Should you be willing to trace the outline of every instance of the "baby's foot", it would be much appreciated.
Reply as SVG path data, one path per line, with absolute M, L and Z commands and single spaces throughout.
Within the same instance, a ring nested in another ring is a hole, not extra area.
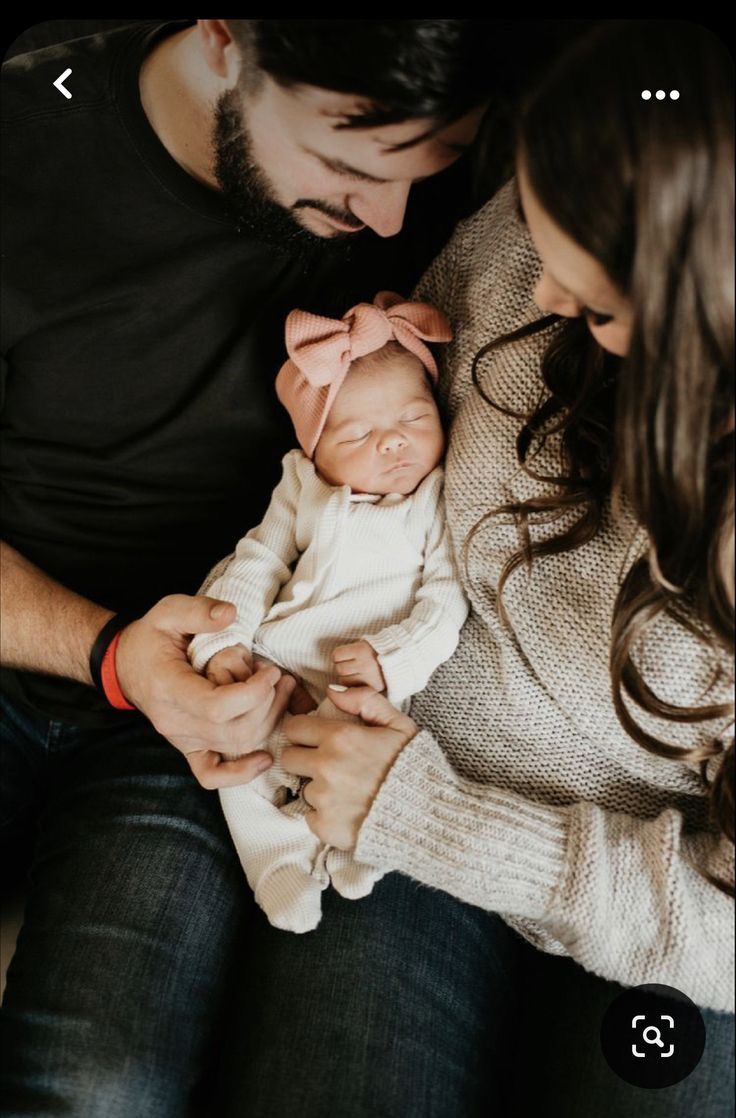
M 321 916 L 320 894 L 329 882 L 326 870 L 315 872 L 315 864 L 322 844 L 309 828 L 301 802 L 294 800 L 281 811 L 249 786 L 239 786 L 222 790 L 221 801 L 234 843 L 257 903 L 263 908 L 271 923 L 276 927 L 297 932 L 307 931 L 317 926 Z
M 319 924 L 321 917 L 321 894 L 328 881 L 304 870 L 299 864 L 284 864 L 268 868 L 261 877 L 254 892 L 256 901 L 265 912 L 271 924 L 280 929 L 297 933 L 302 933 L 313 929 Z
M 330 848 L 325 859 L 325 864 L 332 884 L 338 893 L 348 899 L 360 899 L 370 894 L 375 883 L 384 876 L 384 872 L 366 864 L 355 861 L 352 852 Z

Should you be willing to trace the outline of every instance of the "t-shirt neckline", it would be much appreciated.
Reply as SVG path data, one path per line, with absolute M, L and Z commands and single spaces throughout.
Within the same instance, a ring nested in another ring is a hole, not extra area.
M 221 196 L 214 190 L 199 182 L 186 172 L 169 153 L 149 122 L 141 101 L 139 82 L 140 70 L 144 59 L 156 45 L 169 36 L 192 25 L 190 20 L 177 20 L 155 25 L 145 24 L 135 27 L 116 60 L 112 78 L 116 101 L 125 130 L 141 159 L 163 188 L 185 205 L 203 216 L 234 227 L 233 218 Z

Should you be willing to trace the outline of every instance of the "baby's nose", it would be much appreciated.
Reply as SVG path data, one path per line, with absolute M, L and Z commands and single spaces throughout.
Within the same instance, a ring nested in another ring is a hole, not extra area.
M 390 451 L 399 449 L 407 445 L 407 438 L 399 431 L 387 431 L 382 434 L 379 441 L 380 451 L 383 453 Z

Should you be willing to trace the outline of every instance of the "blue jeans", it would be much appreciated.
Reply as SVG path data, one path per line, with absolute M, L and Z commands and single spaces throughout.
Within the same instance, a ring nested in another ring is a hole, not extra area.
M 324 1118 L 467 1118 L 471 1115 L 651 1118 L 731 1118 L 732 1109 L 733 1017 L 705 1012 L 708 1040 L 701 1064 L 683 1083 L 657 1092 L 628 1087 L 607 1068 L 597 1043 L 601 1016 L 620 988 L 586 972 L 570 960 L 544 956 L 514 934 L 501 919 L 392 873 L 363 901 L 350 903 L 328 889 L 319 929 L 300 937 L 273 929 L 254 905 L 230 845 L 215 796 L 200 789 L 180 755 L 137 716 L 121 717 L 104 733 L 45 722 L 6 704 L 3 717 L 2 826 L 15 854 L 28 848 L 28 827 L 37 827 L 25 923 L 9 973 L 3 1015 L 1 1112 L 6 1116 L 68 1114 L 78 1118 L 164 1118 L 205 1113 L 214 1118 Z
M 246 893 L 216 797 L 194 782 L 185 759 L 137 715 L 113 717 L 105 733 L 42 720 L 4 702 L 2 708 L 2 861 L 7 867 L 33 844 L 24 924 L 9 971 L 2 1013 L 0 1111 L 5 1115 L 67 1114 L 111 1118 L 166 1118 L 187 1113 L 187 1101 L 203 1072 L 245 907 Z

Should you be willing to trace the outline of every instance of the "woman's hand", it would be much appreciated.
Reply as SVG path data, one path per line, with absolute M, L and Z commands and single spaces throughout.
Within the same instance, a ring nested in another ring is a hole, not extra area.
M 352 687 L 344 690 L 331 684 L 328 696 L 339 710 L 359 716 L 364 724 L 300 715 L 285 719 L 284 728 L 287 737 L 293 744 L 284 748 L 280 762 L 287 772 L 310 779 L 303 796 L 311 810 L 306 817 L 310 829 L 323 842 L 345 850 L 353 848 L 360 828 L 387 773 L 400 751 L 418 732 L 417 724 L 390 704 L 386 698 L 368 687 Z

